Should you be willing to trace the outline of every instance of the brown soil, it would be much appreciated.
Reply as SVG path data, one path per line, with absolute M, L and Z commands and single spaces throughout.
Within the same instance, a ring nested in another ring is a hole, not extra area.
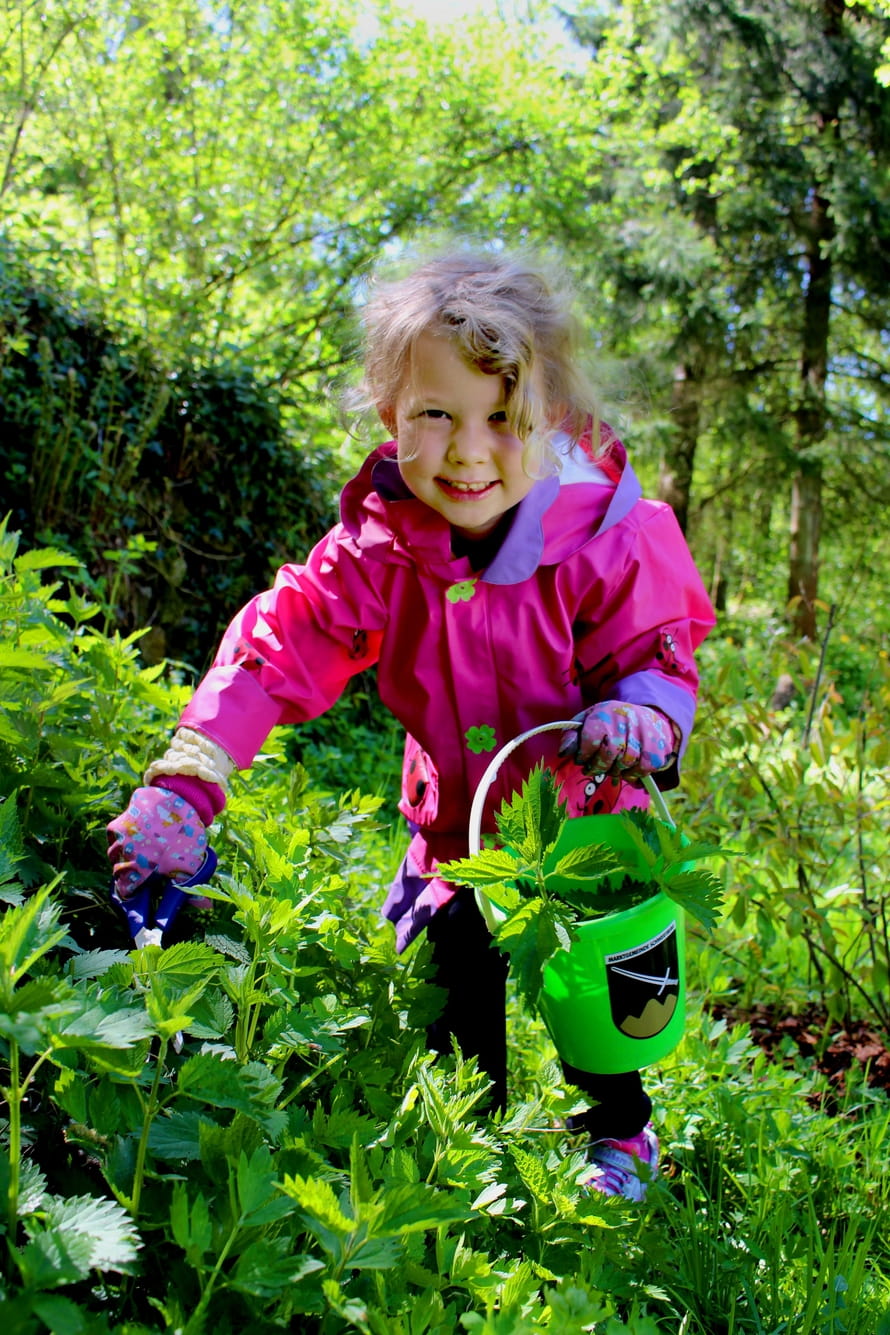
M 749 1025 L 752 1039 L 771 1057 L 782 1060 L 784 1040 L 790 1039 L 801 1056 L 812 1060 L 816 1068 L 825 1075 L 838 1098 L 843 1097 L 847 1073 L 855 1062 L 864 1072 L 867 1085 L 890 1094 L 890 1052 L 886 1037 L 863 1022 L 854 1022 L 842 1027 L 814 1006 L 798 1015 L 781 1014 L 776 1007 L 756 1006 L 747 1011 L 717 1004 L 709 1010 L 717 1018 L 725 1018 L 728 1024 L 744 1023 Z

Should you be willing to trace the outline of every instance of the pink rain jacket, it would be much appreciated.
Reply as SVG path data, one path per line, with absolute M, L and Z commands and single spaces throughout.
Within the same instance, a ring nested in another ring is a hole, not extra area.
M 467 854 L 467 819 L 474 791 L 495 750 L 520 733 L 608 699 L 657 707 L 676 723 L 685 743 L 693 722 L 697 681 L 693 653 L 714 623 L 709 601 L 670 507 L 644 498 L 621 444 L 606 429 L 598 464 L 578 450 L 566 455 L 561 473 L 536 482 L 514 512 L 511 526 L 487 568 L 477 573 L 466 557 L 454 558 L 448 523 L 408 491 L 399 474 L 394 441 L 375 450 L 341 496 L 341 520 L 314 549 L 305 564 L 282 566 L 271 589 L 253 598 L 231 622 L 212 666 L 182 716 L 181 723 L 205 733 L 247 769 L 274 725 L 300 723 L 324 713 L 338 698 L 352 675 L 376 663 L 380 698 L 407 729 L 401 805 L 414 837 L 383 910 L 396 924 L 398 947 L 403 948 L 455 890 L 431 875 L 440 861 Z M 489 794 L 482 829 L 494 831 L 493 811 L 520 786 L 532 766 L 543 758 L 559 773 L 572 815 L 646 804 L 640 787 L 584 776 L 576 766 L 557 759 L 558 732 L 525 743 L 506 760 Z M 664 788 L 677 783 L 676 767 L 658 776 Z

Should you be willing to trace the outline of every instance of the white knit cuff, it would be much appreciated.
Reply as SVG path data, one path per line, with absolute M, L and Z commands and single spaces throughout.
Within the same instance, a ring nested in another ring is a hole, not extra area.
M 178 774 L 194 776 L 225 789 L 229 775 L 235 766 L 234 762 L 224 749 L 204 735 L 190 728 L 179 727 L 165 754 L 149 766 L 144 775 L 144 782 L 147 787 L 157 776 Z

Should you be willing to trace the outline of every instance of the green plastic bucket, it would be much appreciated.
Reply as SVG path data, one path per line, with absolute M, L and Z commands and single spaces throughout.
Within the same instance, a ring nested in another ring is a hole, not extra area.
M 661 892 L 630 909 L 576 925 L 577 938 L 568 950 L 556 952 L 545 968 L 538 1006 L 560 1058 L 579 1069 L 598 1074 L 615 1074 L 639 1069 L 664 1058 L 680 1041 L 685 1025 L 685 923 L 681 907 Z M 599 844 L 633 855 L 637 850 L 618 816 L 601 815 L 575 818 L 567 822 L 547 862 L 552 866 L 572 848 Z M 470 821 L 470 852 L 478 852 L 483 802 L 503 760 L 514 748 L 538 733 L 573 726 L 571 722 L 556 722 L 533 729 L 507 744 L 493 759 L 475 794 Z M 482 894 L 478 896 L 480 907 L 492 931 L 504 913 Z M 663 798 L 651 780 L 645 784 L 661 818 L 671 824 Z M 555 889 L 572 887 L 568 879 Z M 622 870 L 615 879 L 620 882 L 626 873 Z

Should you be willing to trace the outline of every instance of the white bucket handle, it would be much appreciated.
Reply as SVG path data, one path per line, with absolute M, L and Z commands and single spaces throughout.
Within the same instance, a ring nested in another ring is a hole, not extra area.
M 474 856 L 481 850 L 481 823 L 484 804 L 490 788 L 504 760 L 521 744 L 536 736 L 550 731 L 563 730 L 579 726 L 578 718 L 566 721 L 558 720 L 539 725 L 519 735 L 504 745 L 495 755 L 480 779 L 471 806 L 468 837 L 470 855 Z M 673 828 L 674 824 L 663 795 L 650 775 L 644 775 L 641 781 L 655 807 L 659 818 Z

